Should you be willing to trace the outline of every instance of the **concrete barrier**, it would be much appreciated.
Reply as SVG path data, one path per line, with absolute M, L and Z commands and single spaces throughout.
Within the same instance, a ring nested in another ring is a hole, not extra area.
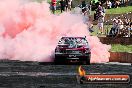
M 109 61 L 111 62 L 115 62 L 128 63 L 132 63 L 132 53 L 126 52 L 110 52 L 110 56 Z

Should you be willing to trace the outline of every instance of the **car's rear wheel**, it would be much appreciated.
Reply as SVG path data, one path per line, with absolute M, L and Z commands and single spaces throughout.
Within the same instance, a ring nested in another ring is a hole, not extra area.
M 86 64 L 89 65 L 90 65 L 90 59 L 87 59 Z
M 87 56 L 84 58 L 85 60 L 83 63 L 83 64 L 90 65 L 90 56 L 91 55 Z
M 55 64 L 64 64 L 65 62 L 65 61 L 64 57 L 60 56 L 55 56 L 55 61 L 54 59 Z

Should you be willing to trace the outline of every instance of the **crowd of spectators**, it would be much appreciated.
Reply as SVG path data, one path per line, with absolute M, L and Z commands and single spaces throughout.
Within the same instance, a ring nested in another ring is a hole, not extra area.
M 100 0 L 96 2 L 94 1 L 96 0 L 91 0 L 91 3 L 88 4 L 90 5 L 86 4 L 85 0 L 81 0 L 81 5 L 78 6 L 82 9 L 82 13 L 85 17 L 85 15 L 87 16 L 86 12 L 87 14 L 88 10 L 95 10 L 94 17 L 94 22 L 96 19 L 98 24 L 97 24 L 99 31 L 98 29 L 98 34 L 104 34 L 105 31 L 103 26 L 104 26 L 105 10 L 105 9 L 116 8 L 117 8 L 122 5 L 123 6 L 127 5 L 125 4 L 128 3 L 129 0 L 105 0 L 105 3 L 104 1 L 103 3 L 104 0 Z M 114 18 L 113 20 L 113 24 L 111 29 L 108 35 L 109 36 L 115 37 L 116 36 L 128 37 L 132 36 L 132 20 L 125 17 L 124 17 L 123 21 L 120 17 L 118 18 Z M 72 1 L 73 0 L 60 0 L 59 3 L 60 8 L 61 12 L 66 11 L 71 11 Z M 56 5 L 57 1 L 56 0 L 52 0 L 51 3 L 52 11 L 54 14 L 56 9 Z M 89 26 L 90 32 L 93 32 L 93 25 L 91 24 L 90 28 Z
M 71 11 L 72 0 L 60 0 L 59 3 L 59 5 L 61 12 L 66 11 Z M 55 0 L 51 0 L 51 9 L 53 13 L 54 15 L 57 7 L 57 1 Z
M 126 6 L 130 3 L 127 3 L 131 0 L 99 0 L 106 9 L 115 8 L 117 8 L 122 6 Z M 94 0 L 91 1 L 92 10 L 95 10 L 97 8 L 98 2 L 94 2 L 96 1 Z
M 98 29 L 99 29 L 97 34 L 104 34 L 104 28 L 103 30 L 104 21 L 105 13 L 105 9 L 115 8 L 119 8 L 117 7 L 122 5 L 126 6 L 124 5 L 130 0 L 118 0 L 110 1 L 112 0 L 107 0 L 107 1 L 103 3 L 103 2 L 92 3 L 93 9 L 95 9 L 94 17 L 94 21 L 96 21 L 97 19 L 98 25 Z M 123 20 L 119 18 L 117 19 L 116 17 L 113 21 L 113 27 L 112 27 L 110 32 L 109 35 L 110 36 L 117 36 L 128 37 L 132 36 L 132 29 L 131 25 L 132 23 L 131 23 L 132 21 L 129 19 L 125 17 L 124 18 Z M 93 2 L 95 2 L 94 0 Z
M 111 29 L 108 35 L 110 37 L 132 37 L 132 19 L 127 19 L 129 18 L 125 17 L 122 19 L 119 17 L 118 19 L 114 18 L 113 20 L 113 24 Z
M 105 13 L 105 9 L 116 8 L 118 8 L 120 6 L 125 6 L 129 4 L 125 4 L 129 2 L 129 0 L 107 0 L 104 2 L 103 3 L 104 0 L 101 0 L 95 3 L 95 0 L 91 0 L 91 4 L 90 2 L 91 6 L 91 10 L 95 11 L 96 13 L 94 15 L 94 20 L 98 20 L 99 14 L 99 10 L 100 12 L 99 8 L 103 8 L 102 9 L 103 13 Z M 100 7 L 99 6 L 100 4 Z
M 118 0 L 112 0 L 114 1 L 107 0 L 104 4 L 106 9 L 114 8 L 118 8 L 120 5 L 120 1 Z

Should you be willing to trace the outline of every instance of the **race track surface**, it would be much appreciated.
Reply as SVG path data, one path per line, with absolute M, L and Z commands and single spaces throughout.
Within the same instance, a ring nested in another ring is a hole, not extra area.
M 37 62 L 28 62 L 14 61 L 10 61 L 6 60 L 4 61 L 0 61 L 0 88 L 132 88 L 132 82 L 131 82 L 128 84 L 79 84 L 76 77 L 78 73 L 78 69 L 79 65 L 54 65 L 44 64 L 44 65 Z M 83 65 L 83 66 L 87 73 L 100 73 L 117 74 L 129 74 L 132 79 L 132 67 L 131 65 L 113 64 L 92 64 L 90 65 Z

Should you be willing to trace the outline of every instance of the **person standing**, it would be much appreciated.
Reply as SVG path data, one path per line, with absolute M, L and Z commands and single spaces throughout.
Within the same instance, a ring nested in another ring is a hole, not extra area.
M 106 3 L 106 8 L 109 9 L 111 8 L 112 4 L 110 0 L 107 0 Z
M 72 0 L 65 0 L 66 6 L 66 11 L 70 11 L 69 10 L 71 11 Z
M 86 4 L 85 0 L 82 0 L 82 7 L 81 5 L 82 9 L 82 12 L 85 16 L 86 12 Z
M 56 0 L 52 0 L 51 3 L 51 7 L 53 14 L 55 14 L 56 8 L 56 2 L 57 4 Z
M 65 10 L 68 11 L 68 0 L 65 0 Z
M 104 15 L 102 11 L 99 12 L 98 22 L 99 32 L 98 33 L 104 34 L 103 24 L 104 22 Z
M 71 12 L 72 1 L 73 0 L 68 0 L 68 8 Z
M 104 16 L 105 15 L 105 11 L 103 7 L 102 6 L 101 2 L 98 3 L 98 8 L 97 9 L 95 14 L 94 12 L 94 20 L 98 20 L 98 19 L 100 15 L 100 14 L 98 13 L 103 12 Z
M 61 13 L 64 11 L 65 11 L 66 4 L 64 0 L 62 0 L 60 1 Z

